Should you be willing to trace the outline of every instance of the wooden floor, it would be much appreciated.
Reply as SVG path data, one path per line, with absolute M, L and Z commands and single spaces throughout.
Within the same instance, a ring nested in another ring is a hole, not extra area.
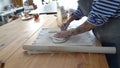
M 0 60 L 4 62 L 5 64 L 5 68 L 109 68 L 105 57 L 104 54 L 98 54 L 80 53 L 75 53 L 53 54 L 43 54 L 33 55 L 29 55 L 24 51 L 22 47 L 28 39 L 33 38 L 28 42 L 33 42 L 37 35 L 43 26 L 44 28 L 46 27 L 48 28 L 57 27 L 57 20 L 55 16 L 53 15 L 42 15 L 40 16 L 40 20 L 39 22 L 35 22 L 34 19 L 32 19 L 28 21 L 23 21 L 20 19 L 18 19 L 14 21 L 4 25 L 0 27 Z

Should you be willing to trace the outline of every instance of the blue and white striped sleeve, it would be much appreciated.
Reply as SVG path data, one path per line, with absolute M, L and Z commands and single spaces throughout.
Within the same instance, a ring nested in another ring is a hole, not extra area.
M 88 16 L 88 20 L 87 21 L 92 24 L 96 26 L 98 26 L 102 25 L 106 22 L 107 22 L 109 18 L 114 17 L 114 16 L 119 8 L 120 6 L 120 0 L 98 0 L 95 2 L 94 0 L 92 7 L 92 8 Z
M 81 19 L 84 15 L 79 5 L 78 5 L 77 9 L 73 14 L 78 18 L 74 19 L 77 20 Z

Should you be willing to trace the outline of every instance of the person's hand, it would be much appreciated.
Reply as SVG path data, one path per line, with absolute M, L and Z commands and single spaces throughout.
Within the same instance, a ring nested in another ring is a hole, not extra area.
M 58 38 L 67 38 L 71 36 L 70 31 L 59 31 L 61 32 L 57 32 L 54 36 Z
M 61 27 L 61 31 L 66 31 L 69 25 L 69 23 L 67 22 L 65 23 L 63 23 Z
M 36 8 L 37 10 L 37 5 L 34 4 L 33 6 L 35 11 Z

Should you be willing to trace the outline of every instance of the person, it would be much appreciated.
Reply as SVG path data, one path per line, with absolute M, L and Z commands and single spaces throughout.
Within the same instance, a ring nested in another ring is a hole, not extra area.
M 33 10 L 37 9 L 37 4 L 36 6 L 33 2 L 33 0 L 26 0 L 24 3 L 24 16 L 27 17 L 28 17 L 31 10 Z
M 63 23 L 61 27 L 61 31 L 56 33 L 54 36 L 58 38 L 63 38 L 68 37 L 79 34 L 83 33 L 90 30 L 93 30 L 93 32 L 98 40 L 100 40 L 103 46 L 115 46 L 116 48 L 116 54 L 113 55 L 109 54 L 106 55 L 110 68 L 120 68 L 120 57 L 119 59 L 120 55 L 120 29 L 119 31 L 120 25 L 120 0 L 88 0 L 90 1 L 86 0 L 79 0 L 78 2 L 79 4 L 77 10 L 71 14 L 70 18 L 64 23 Z M 78 20 L 82 18 L 83 16 L 87 16 L 88 17 L 86 21 L 81 25 L 76 28 L 69 30 L 67 30 L 68 27 L 73 20 Z
M 31 10 L 36 9 L 37 9 L 37 4 L 36 6 L 33 2 L 33 0 L 26 0 L 24 3 L 24 8 L 27 9 Z
M 44 5 L 45 0 L 42 0 L 42 5 Z

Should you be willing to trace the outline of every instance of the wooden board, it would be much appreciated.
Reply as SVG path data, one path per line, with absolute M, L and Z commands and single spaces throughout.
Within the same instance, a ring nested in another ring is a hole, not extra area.
M 52 46 L 56 45 L 54 46 L 61 45 L 65 46 L 68 45 L 74 45 L 72 46 L 76 45 L 80 45 L 81 47 L 81 45 L 86 46 L 92 46 L 96 45 L 94 44 L 96 39 L 92 36 L 91 36 L 89 32 L 88 32 L 74 36 L 70 37 L 69 40 L 64 43 L 57 44 L 53 43 L 51 39 L 50 38 L 51 35 L 56 32 L 60 31 L 60 29 L 58 28 L 43 28 L 45 29 L 41 29 L 43 30 L 41 31 L 36 39 L 33 44 L 38 44 L 43 46 L 44 45 L 54 45 Z
M 61 30 L 58 28 L 45 28 L 43 29 L 42 29 L 40 33 L 39 32 L 38 36 L 32 45 L 25 45 L 22 47 L 26 50 L 28 50 L 28 53 L 31 54 L 46 53 L 53 53 L 54 51 L 54 53 L 58 52 L 56 53 L 60 52 L 58 53 L 63 52 L 82 52 L 97 53 L 116 53 L 116 48 L 112 47 L 96 47 L 95 42 L 96 38 L 95 40 L 95 37 L 91 36 L 92 35 L 88 32 L 81 34 L 73 36 L 68 39 L 69 40 L 63 43 L 55 43 L 51 40 L 50 36 L 54 33 L 56 33 L 56 32 Z
M 35 41 L 31 44 L 36 44 L 45 45 L 43 46 L 48 45 L 46 46 L 51 45 L 56 45 L 54 46 L 61 45 L 86 45 L 84 46 L 88 45 L 93 46 L 95 42 L 96 38 L 95 40 L 95 36 L 94 38 L 90 33 L 91 32 L 87 32 L 79 35 L 73 36 L 71 38 L 70 37 L 68 41 L 64 43 L 58 44 L 53 43 L 51 39 L 49 38 L 50 36 L 51 35 L 56 32 L 60 31 L 60 29 L 58 28 L 43 28 L 39 33 L 36 39 L 37 40 L 33 40 Z M 25 45 L 27 45 L 26 43 Z M 87 40 L 86 41 L 86 39 L 87 39 Z

